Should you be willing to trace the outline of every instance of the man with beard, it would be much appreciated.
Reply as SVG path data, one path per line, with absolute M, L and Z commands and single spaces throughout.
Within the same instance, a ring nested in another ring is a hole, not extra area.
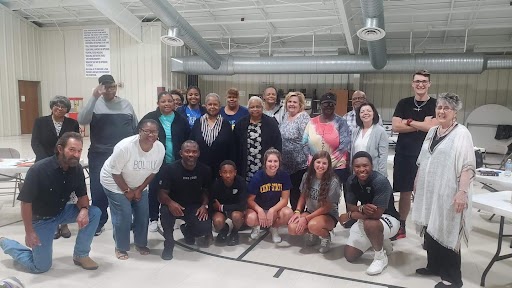
M 368 101 L 365 92 L 357 90 L 352 95 L 352 110 L 346 113 L 343 117 L 347 122 L 349 126 L 352 133 L 358 128 L 357 124 L 356 123 L 356 111 L 364 104 L 368 103 Z M 379 114 L 379 120 L 378 124 L 382 126 L 383 125 L 382 120 L 382 116 L 381 118 Z
M 173 232 L 176 219 L 182 219 L 186 222 L 179 227 L 182 232 L 185 239 L 185 243 L 189 245 L 195 245 L 195 237 L 204 237 L 203 242 L 204 246 L 209 246 L 213 240 L 211 219 L 208 216 L 208 190 L 211 180 L 211 172 L 209 167 L 197 161 L 199 154 L 199 146 L 195 141 L 187 140 L 182 144 L 180 152 L 181 160 L 178 160 L 167 166 L 162 172 L 162 178 L 160 182 L 159 200 L 162 205 L 160 211 L 161 215 L 160 217 L 165 239 L 164 244 L 164 249 L 161 256 L 163 260 L 170 260 L 173 258 L 174 240 Z
M 73 256 L 73 263 L 87 270 L 94 270 L 99 267 L 89 256 L 92 240 L 102 212 L 96 206 L 89 206 L 89 200 L 83 170 L 79 162 L 83 145 L 83 140 L 81 135 L 75 132 L 65 132 L 57 142 L 54 156 L 46 158 L 34 164 L 27 173 L 24 184 L 18 197 L 21 202 L 21 213 L 26 232 L 25 241 L 26 247 L 16 241 L 2 237 L 0 241 L 0 247 L 27 271 L 33 273 L 42 273 L 48 271 L 52 265 L 53 236 L 59 224 L 77 223 L 80 230 L 77 235 Z M 77 204 L 67 204 L 70 198 L 71 193 L 75 193 L 78 199 Z

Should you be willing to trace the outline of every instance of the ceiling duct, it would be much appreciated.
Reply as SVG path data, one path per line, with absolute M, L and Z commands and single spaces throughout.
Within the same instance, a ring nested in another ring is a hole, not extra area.
M 214 69 L 218 69 L 221 65 L 221 56 L 212 48 L 209 45 L 199 34 L 179 13 L 167 0 L 139 0 L 151 11 L 168 27 L 174 27 L 179 29 L 181 38 L 187 45 L 192 50 Z
M 168 35 L 161 36 L 160 39 L 163 43 L 169 46 L 180 47 L 178 46 L 183 46 L 184 44 L 183 40 L 179 38 L 178 33 L 178 28 L 168 29 Z
M 365 27 L 361 28 L 357 33 L 358 37 L 363 40 L 367 41 L 367 44 L 370 61 L 373 68 L 377 69 L 381 69 L 385 67 L 387 63 L 387 54 L 384 21 L 384 13 L 383 0 L 361 0 L 361 9 Z
M 246 74 L 348 74 L 371 73 L 412 73 L 421 69 L 428 69 L 431 73 L 462 74 L 479 74 L 488 69 L 512 69 L 512 56 L 488 56 L 478 53 L 464 54 L 429 54 L 407 55 L 388 55 L 387 65 L 382 69 L 374 69 L 368 56 L 360 56 L 348 55 L 344 56 L 272 57 L 242 57 L 222 56 L 222 63 L 218 70 L 213 69 L 204 61 L 200 57 L 194 56 L 175 58 L 171 59 L 172 72 L 180 72 L 195 75 L 223 75 Z

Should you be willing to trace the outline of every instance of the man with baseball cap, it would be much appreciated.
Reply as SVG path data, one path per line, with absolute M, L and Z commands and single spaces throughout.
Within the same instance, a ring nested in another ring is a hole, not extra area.
M 90 125 L 90 139 L 91 143 L 88 154 L 91 196 L 93 205 L 101 209 L 102 214 L 95 235 L 97 236 L 101 234 L 104 226 L 108 219 L 107 209 L 108 205 L 108 200 L 100 183 L 100 172 L 103 165 L 107 158 L 112 154 L 114 146 L 121 140 L 136 133 L 138 121 L 133 108 L 129 101 L 116 95 L 117 90 L 117 86 L 114 79 L 111 75 L 103 75 L 98 79 L 99 84 L 93 91 L 92 96 L 87 103 L 78 116 L 78 122 L 82 125 Z

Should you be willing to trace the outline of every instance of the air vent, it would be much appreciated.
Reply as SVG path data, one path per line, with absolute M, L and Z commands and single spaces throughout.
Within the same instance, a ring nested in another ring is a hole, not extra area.
M 172 29 L 169 29 L 168 34 L 168 35 L 161 36 L 160 39 L 163 43 L 169 46 L 183 46 L 184 44 L 183 40 L 178 37 L 178 29 L 176 28 Z
M 379 25 L 379 19 L 377 18 L 367 18 L 365 22 L 365 27 L 359 29 L 357 33 L 358 37 L 362 40 L 369 41 L 374 41 L 379 40 L 385 37 L 386 33 L 384 29 L 379 27 L 384 27 L 384 25 Z

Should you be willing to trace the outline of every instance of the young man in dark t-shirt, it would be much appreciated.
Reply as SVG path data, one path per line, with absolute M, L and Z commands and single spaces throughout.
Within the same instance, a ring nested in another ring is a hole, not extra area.
M 213 213 L 212 219 L 214 228 L 218 233 L 216 240 L 219 244 L 227 241 L 227 246 L 233 246 L 239 244 L 239 237 L 238 232 L 244 222 L 244 215 L 247 204 L 247 185 L 245 181 L 241 176 L 237 175 L 237 171 L 235 163 L 229 160 L 225 160 L 220 165 L 219 173 L 221 177 L 216 179 L 210 190 L 211 199 L 211 205 Z M 233 227 L 228 237 L 229 227 L 225 220 L 228 218 L 232 220 Z
M 394 236 L 398 232 L 399 226 L 399 215 L 394 206 L 393 192 L 390 184 L 387 178 L 378 172 L 373 171 L 372 162 L 372 157 L 366 151 L 359 151 L 353 156 L 352 165 L 354 174 L 350 176 L 347 181 L 345 198 L 348 213 L 340 215 L 340 222 L 344 223 L 352 219 L 358 220 L 351 228 L 349 238 L 344 249 L 344 255 L 348 262 L 353 262 L 357 259 L 368 249 L 372 247 L 375 251 L 373 262 L 365 272 L 369 275 L 376 275 L 381 273 L 388 263 L 386 252 L 391 250 L 389 238 Z M 384 249 L 385 241 L 388 247 Z
M 395 150 L 393 178 L 393 190 L 400 193 L 399 207 L 400 217 L 400 229 L 396 236 L 393 240 L 404 238 L 406 237 L 405 223 L 411 207 L 411 199 L 417 168 L 416 161 L 426 134 L 430 128 L 438 124 L 435 115 L 436 99 L 429 96 L 428 91 L 431 84 L 429 71 L 421 70 L 413 74 L 412 86 L 416 96 L 405 98 L 400 100 L 395 109 L 392 120 L 392 131 L 399 134 Z
M 187 140 L 181 145 L 180 155 L 182 159 L 174 162 L 167 166 L 163 172 L 160 183 L 159 200 L 162 205 L 160 209 L 161 217 L 161 222 L 164 234 L 164 249 L 161 256 L 163 260 L 171 260 L 173 257 L 174 241 L 173 232 L 176 219 L 182 219 L 186 222 L 179 227 L 188 245 L 194 245 L 196 237 L 204 237 L 204 245 L 208 246 L 212 237 L 212 226 L 211 220 L 208 216 L 208 189 L 210 185 L 211 177 L 210 167 L 197 161 L 199 154 L 199 146 L 195 141 Z

